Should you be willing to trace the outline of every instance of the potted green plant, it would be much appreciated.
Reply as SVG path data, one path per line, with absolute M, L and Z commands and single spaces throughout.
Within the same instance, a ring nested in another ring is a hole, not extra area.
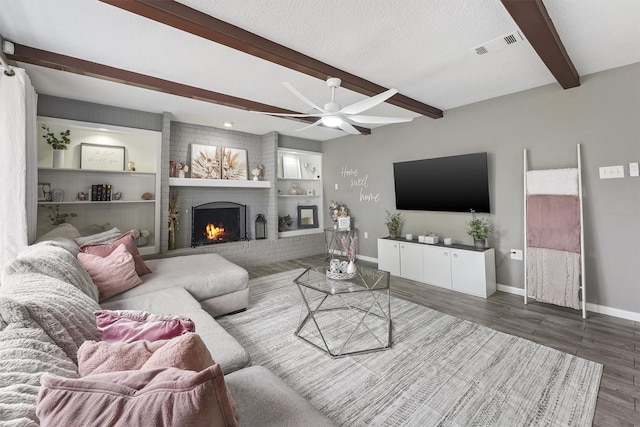
M 467 223 L 467 234 L 474 238 L 474 246 L 481 248 L 486 248 L 486 240 L 489 234 L 495 230 L 488 218 L 480 217 L 477 216 L 476 212 L 472 210 L 472 220 Z
M 66 150 L 71 141 L 69 137 L 70 135 L 70 130 L 68 129 L 60 133 L 60 139 L 54 133 L 50 131 L 49 127 L 45 123 L 41 127 L 46 133 L 42 136 L 46 141 L 53 149 L 53 168 L 62 168 L 64 163 L 64 150 Z
M 402 218 L 402 213 L 400 212 L 393 213 L 386 211 L 387 214 L 385 224 L 387 227 L 389 233 L 389 237 L 393 238 L 397 237 L 398 230 L 399 230 Z
M 286 231 L 293 225 L 293 221 L 291 216 L 287 214 L 286 216 L 279 216 L 278 219 L 278 231 L 281 232 Z

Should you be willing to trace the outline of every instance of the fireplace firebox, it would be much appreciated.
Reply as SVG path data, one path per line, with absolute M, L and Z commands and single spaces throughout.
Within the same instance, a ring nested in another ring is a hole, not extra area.
M 192 207 L 192 222 L 191 243 L 192 247 L 244 240 L 248 240 L 246 230 L 246 205 L 243 205 L 231 202 L 212 202 Z

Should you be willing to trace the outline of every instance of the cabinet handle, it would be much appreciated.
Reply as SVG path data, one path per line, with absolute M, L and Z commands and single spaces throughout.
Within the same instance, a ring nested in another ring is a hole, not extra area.
M 453 257 L 457 258 L 458 257 L 457 254 L 453 254 Z
M 448 252 L 444 252 L 444 254 L 443 252 L 444 256 L 448 256 Z

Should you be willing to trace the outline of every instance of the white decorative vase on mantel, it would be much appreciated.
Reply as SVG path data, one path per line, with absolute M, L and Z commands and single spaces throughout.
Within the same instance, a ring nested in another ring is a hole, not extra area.
M 64 158 L 65 150 L 57 149 L 53 149 L 53 168 L 63 168 L 64 166 Z

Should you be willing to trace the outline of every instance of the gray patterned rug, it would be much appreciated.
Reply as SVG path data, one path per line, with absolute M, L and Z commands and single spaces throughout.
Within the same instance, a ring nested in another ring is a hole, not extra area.
M 591 426 L 602 370 L 602 365 L 447 315 L 419 305 L 392 297 L 393 348 L 369 354 L 333 359 L 293 335 L 300 313 L 301 296 L 291 280 L 304 270 L 296 270 L 250 280 L 251 303 L 248 311 L 218 319 L 220 324 L 239 340 L 250 353 L 254 365 L 265 366 L 280 377 L 338 424 L 345 426 L 576 426 Z

